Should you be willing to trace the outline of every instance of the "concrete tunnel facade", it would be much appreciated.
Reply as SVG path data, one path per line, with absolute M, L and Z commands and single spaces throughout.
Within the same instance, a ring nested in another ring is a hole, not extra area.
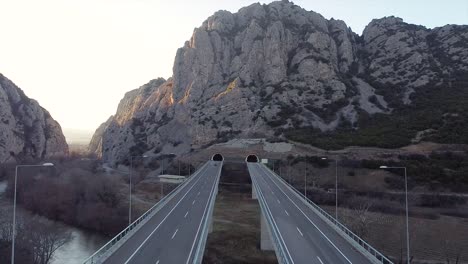
M 251 154 L 246 157 L 246 162 L 252 162 L 256 163 L 260 162 L 260 161 L 257 155 Z
M 224 158 L 221 154 L 217 153 L 213 155 L 211 159 L 211 160 L 216 161 L 224 161 Z

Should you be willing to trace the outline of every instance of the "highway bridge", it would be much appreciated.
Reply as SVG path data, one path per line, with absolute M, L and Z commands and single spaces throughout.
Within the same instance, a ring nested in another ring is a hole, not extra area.
M 153 264 L 174 263 L 201 263 L 208 233 L 212 225 L 212 215 L 223 161 L 211 160 L 207 162 L 182 184 L 175 189 L 162 200 L 128 227 L 120 233 L 84 262 L 85 264 L 104 263 L 108 264 L 123 263 L 127 264 L 134 263 L 149 263 Z
M 262 249 L 270 249 L 275 250 L 279 263 L 315 263 L 319 264 L 330 263 L 357 263 L 361 264 L 370 263 L 392 263 L 387 258 L 355 235 L 349 230 L 337 222 L 333 218 L 310 201 L 308 201 L 293 188 L 277 175 L 263 164 L 256 162 L 254 158 L 250 158 L 251 162 L 247 163 L 253 186 L 253 197 L 259 200 L 262 212 L 261 226 L 262 230 L 261 245 Z
M 252 196 L 259 201 L 261 212 L 261 249 L 275 251 L 279 263 L 295 263 L 340 264 L 393 263 L 312 202 L 303 196 L 295 189 L 259 161 L 257 155 L 249 155 L 245 159 L 252 182 Z M 84 262 L 85 264 L 104 263 L 151 263 L 155 264 L 176 263 L 201 263 L 208 234 L 212 228 L 212 216 L 224 157 L 220 154 L 216 154 L 184 182 Z

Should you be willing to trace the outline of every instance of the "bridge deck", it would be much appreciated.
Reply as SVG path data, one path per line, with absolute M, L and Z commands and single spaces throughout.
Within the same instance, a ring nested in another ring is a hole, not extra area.
M 200 239 L 203 226 L 202 223 L 208 216 L 208 207 L 212 199 L 215 199 L 217 187 L 217 179 L 221 170 L 222 162 L 210 161 L 184 186 L 150 219 L 102 263 L 150 263 L 154 264 L 175 263 L 193 263 L 195 256 L 195 252 L 200 243 L 205 243 Z
M 310 208 L 303 199 L 299 198 L 289 187 L 263 165 L 258 163 L 248 163 L 249 171 L 253 181 L 257 183 L 260 190 L 256 190 L 262 193 L 267 205 L 271 212 L 281 235 L 286 249 L 285 255 L 290 263 L 315 263 L 319 264 L 330 263 L 336 264 L 341 263 L 349 263 L 360 264 L 371 263 L 367 258 L 358 251 L 312 210 Z

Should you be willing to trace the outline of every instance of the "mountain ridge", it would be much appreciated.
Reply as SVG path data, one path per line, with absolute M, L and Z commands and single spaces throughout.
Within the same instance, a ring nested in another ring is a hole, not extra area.
M 63 135 L 60 125 L 54 120 L 46 109 L 42 108 L 36 100 L 28 98 L 21 89 L 16 86 L 11 80 L 0 74 L 0 162 L 17 162 L 26 159 L 42 159 L 57 156 L 62 156 L 68 154 L 68 146 Z
M 305 128 L 312 128 L 323 133 L 336 131 L 343 126 L 358 132 L 367 116 L 390 115 L 397 110 L 411 104 L 415 93 L 425 87 L 447 83 L 447 75 L 457 78 L 468 70 L 468 26 L 450 25 L 432 29 L 406 23 L 401 18 L 387 17 L 372 20 L 360 36 L 350 30 L 344 21 L 333 19 L 328 20 L 314 11 L 308 11 L 287 1 L 277 1 L 267 5 L 255 4 L 242 8 L 236 13 L 218 11 L 195 29 L 191 39 L 178 49 L 173 66 L 173 76 L 167 80 L 153 81 L 127 94 L 122 100 L 114 117 L 106 122 L 106 128 L 95 133 L 93 142 L 101 142 L 101 149 L 92 142 L 89 149 L 110 162 L 124 162 L 129 155 L 175 153 L 185 153 L 203 146 L 235 137 L 283 137 L 288 135 L 287 131 Z

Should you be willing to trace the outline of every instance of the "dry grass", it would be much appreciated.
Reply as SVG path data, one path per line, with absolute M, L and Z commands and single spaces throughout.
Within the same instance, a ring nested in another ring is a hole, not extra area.
M 412 263 L 455 263 L 456 256 L 460 256 L 458 264 L 468 263 L 468 219 L 448 216 L 442 216 L 437 219 L 428 219 L 412 217 L 409 218 L 410 242 L 411 256 L 415 257 Z M 365 240 L 378 249 L 398 262 L 402 256 L 406 255 L 405 219 L 404 215 L 384 215 L 383 220 L 369 226 L 368 235 Z M 341 215 L 353 215 L 352 210 L 340 208 Z M 322 206 L 326 210 L 333 215 L 335 208 L 330 206 Z M 378 213 L 368 212 L 377 217 Z
M 259 247 L 260 239 L 260 208 L 257 201 L 251 199 L 251 193 L 236 193 L 220 189 L 215 205 L 214 214 L 213 232 L 209 234 L 203 262 L 207 264 L 221 263 L 223 264 L 236 263 L 266 263 L 270 264 L 277 263 L 276 257 L 274 251 L 261 251 Z

